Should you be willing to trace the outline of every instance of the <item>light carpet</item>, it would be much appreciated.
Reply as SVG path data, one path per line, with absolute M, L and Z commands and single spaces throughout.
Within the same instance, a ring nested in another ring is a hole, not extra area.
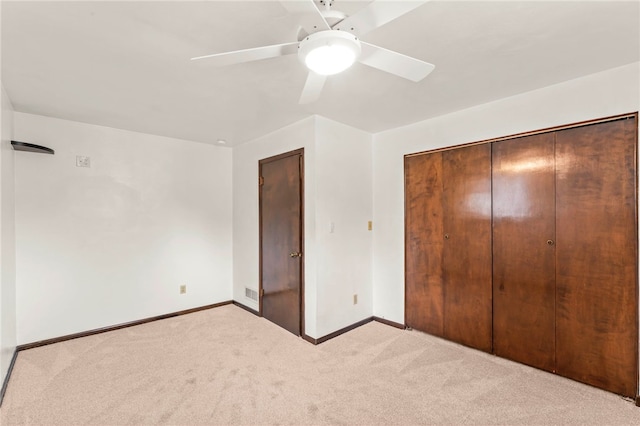
M 26 424 L 180 424 L 404 424 L 549 424 L 640 425 L 640 408 L 616 395 L 414 331 L 399 330 L 374 321 L 315 347 L 269 322 L 232 305 L 222 307 L 20 352 L 0 412 L 1 425 Z

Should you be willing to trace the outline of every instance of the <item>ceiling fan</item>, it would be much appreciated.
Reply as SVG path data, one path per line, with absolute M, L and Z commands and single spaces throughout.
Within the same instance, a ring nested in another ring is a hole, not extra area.
M 432 64 L 359 40 L 361 36 L 399 17 L 424 4 L 428 0 L 396 1 L 374 1 L 353 15 L 348 16 L 337 10 L 331 9 L 334 0 L 320 0 L 320 5 L 325 7 L 321 12 L 314 0 L 281 0 L 281 3 L 290 14 L 296 15 L 305 34 L 298 41 L 196 57 L 191 60 L 209 59 L 218 66 L 254 61 L 297 53 L 300 60 L 310 70 L 299 101 L 300 104 L 312 103 L 318 99 L 328 75 L 338 74 L 348 68 L 356 61 L 369 66 L 404 78 L 416 82 L 426 77 L 436 67 Z

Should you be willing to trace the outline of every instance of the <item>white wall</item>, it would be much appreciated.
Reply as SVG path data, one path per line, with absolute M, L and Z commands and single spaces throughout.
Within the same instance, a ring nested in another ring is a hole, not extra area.
M 14 166 L 14 152 L 10 144 L 13 134 L 13 111 L 11 103 L 3 87 L 1 87 L 1 108 L 0 117 L 1 129 L 0 152 L 0 388 L 4 380 L 17 343 L 16 336 L 16 304 L 15 219 Z
M 322 117 L 316 117 L 316 199 L 317 337 L 323 336 L 371 316 L 373 303 L 371 279 L 372 255 L 372 231 L 368 231 L 367 224 L 372 218 L 372 135 L 356 129 Z M 353 304 L 353 294 L 358 294 L 358 304 Z
M 17 262 L 17 343 L 25 343 L 232 299 L 258 310 L 258 304 L 245 297 L 244 287 L 258 289 L 258 160 L 296 149 L 305 147 L 305 333 L 316 339 L 372 315 L 404 324 L 404 257 L 403 158 L 404 154 L 640 110 L 639 90 L 640 64 L 636 63 L 378 134 L 372 135 L 321 117 L 311 117 L 237 147 L 230 149 L 19 113 L 15 113 L 14 138 L 55 148 L 55 156 L 15 152 Z M 11 222 L 12 187 L 10 183 L 12 151 L 2 151 L 3 219 Z M 1 341 L 5 346 L 5 325 L 12 329 L 10 309 L 5 310 L 6 294 L 16 288 L 12 283 L 2 292 Z M 91 156 L 91 169 L 75 167 L 76 155 Z M 188 284 L 187 295 L 178 295 L 179 284 Z M 366 222 L 373 218 L 374 232 L 367 231 Z M 7 133 L 3 111 L 3 142 Z M 353 305 L 353 294 L 358 294 L 358 305 Z
M 482 140 L 587 120 L 638 111 L 640 107 L 640 62 L 584 77 L 425 121 L 374 135 L 373 161 L 374 189 L 374 222 L 376 226 L 373 239 L 374 265 L 373 269 L 374 315 L 404 324 L 404 183 L 403 156 L 410 153 Z
M 258 290 L 259 281 L 258 160 L 304 147 L 305 167 L 305 254 L 305 332 L 309 337 L 318 338 L 371 316 L 372 300 L 370 272 L 371 268 L 371 236 L 366 226 L 372 215 L 371 162 L 371 135 L 321 117 L 310 117 L 233 149 L 234 257 L 234 299 L 256 310 L 259 304 L 245 297 L 245 287 Z M 353 306 L 352 297 L 356 292 L 360 298 L 358 304 Z M 328 231 L 333 220 L 334 234 Z
M 232 299 L 232 270 L 231 149 L 15 112 L 14 135 L 17 140 L 44 145 L 54 149 L 56 155 L 16 152 L 15 169 L 17 261 L 17 319 L 18 343 L 22 344 Z M 90 157 L 91 168 L 76 167 L 77 155 Z M 180 284 L 187 284 L 187 294 L 179 295 Z

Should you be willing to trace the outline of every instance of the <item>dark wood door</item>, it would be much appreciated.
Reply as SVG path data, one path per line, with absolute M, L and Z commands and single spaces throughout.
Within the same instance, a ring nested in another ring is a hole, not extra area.
M 497 355 L 549 371 L 555 371 L 555 173 L 554 132 L 494 143 L 492 149 L 493 207 L 493 325 L 494 351 Z
M 444 336 L 448 339 L 485 351 L 492 351 L 492 273 L 491 250 L 491 148 L 488 143 L 442 152 L 444 229 L 442 257 L 444 286 Z
M 442 152 L 406 157 L 405 164 L 405 230 L 405 323 L 409 327 L 442 337 L 444 333 L 442 258 L 443 244 L 442 165 Z
M 636 138 L 637 124 L 635 118 L 616 121 L 556 132 L 557 176 L 556 180 L 557 232 L 557 370 L 559 374 L 633 398 L 637 393 L 638 365 L 637 225 L 636 220 Z
M 301 335 L 302 287 L 302 256 L 303 244 L 302 221 L 303 214 L 302 201 L 302 150 L 300 150 L 260 161 L 260 228 L 261 312 L 264 317 L 297 335 Z

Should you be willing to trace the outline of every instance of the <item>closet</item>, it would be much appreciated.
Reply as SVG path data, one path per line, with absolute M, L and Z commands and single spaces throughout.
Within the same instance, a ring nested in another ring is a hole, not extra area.
M 405 291 L 405 323 L 410 327 L 627 396 L 636 396 L 638 388 L 638 318 L 636 180 L 637 115 L 633 115 L 519 137 L 439 151 L 410 155 L 405 158 Z

